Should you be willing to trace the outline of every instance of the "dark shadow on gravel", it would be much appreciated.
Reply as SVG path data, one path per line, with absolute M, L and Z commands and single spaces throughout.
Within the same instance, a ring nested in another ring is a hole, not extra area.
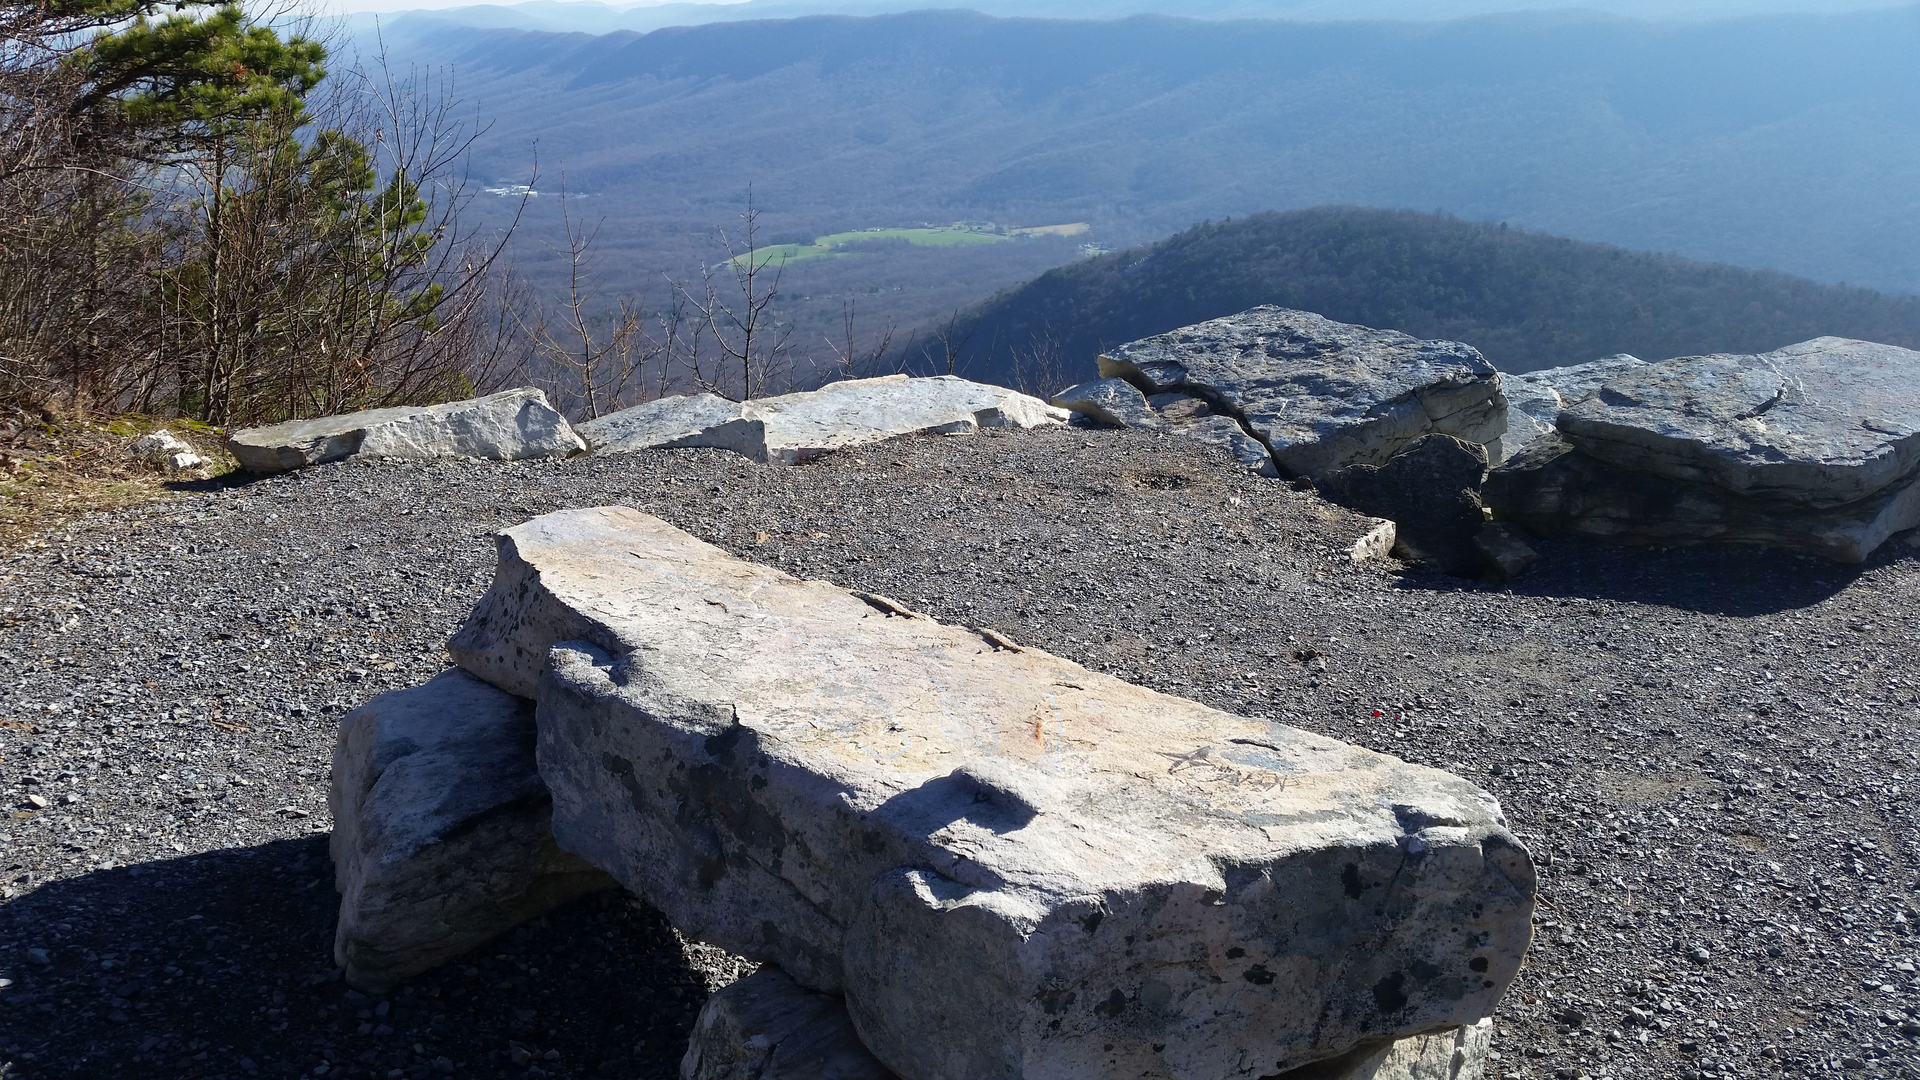
M 330 962 L 335 896 L 324 835 L 93 873 L 51 883 L 0 907 L 0 960 L 14 985 L 0 991 L 0 1062 L 13 1062 L 12 1076 L 239 1078 L 246 1077 L 673 1077 L 706 985 L 659 914 L 617 892 L 585 898 L 379 1000 L 348 991 Z
M 211 478 L 169 481 L 163 485 L 168 491 L 180 494 L 200 494 L 217 493 L 232 489 L 248 487 L 275 474 L 256 474 L 237 469 Z
M 1428 591 L 1487 591 L 1548 598 L 1591 600 L 1654 605 L 1726 617 L 1761 616 L 1814 606 L 1845 590 L 1869 570 L 1906 557 L 1885 548 L 1864 566 L 1845 565 L 1777 549 L 1729 545 L 1661 548 L 1631 547 L 1579 539 L 1528 540 L 1543 558 L 1517 580 L 1495 587 L 1432 574 L 1408 574 L 1401 579 L 1401 588 Z

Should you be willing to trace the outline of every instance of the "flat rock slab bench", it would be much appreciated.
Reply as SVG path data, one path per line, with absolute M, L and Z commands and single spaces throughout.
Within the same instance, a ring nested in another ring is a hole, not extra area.
M 1264 1077 L 1441 1032 L 1458 1041 L 1494 1009 L 1529 945 L 1534 869 L 1492 798 L 1461 778 L 1294 729 L 1142 689 L 984 631 L 942 624 L 890 602 L 741 561 L 635 510 L 612 508 L 553 513 L 502 533 L 497 579 L 449 648 L 465 672 L 535 706 L 538 775 L 550 797 L 556 844 L 661 909 L 682 932 L 776 967 L 796 986 L 838 1001 L 861 1046 L 902 1080 Z

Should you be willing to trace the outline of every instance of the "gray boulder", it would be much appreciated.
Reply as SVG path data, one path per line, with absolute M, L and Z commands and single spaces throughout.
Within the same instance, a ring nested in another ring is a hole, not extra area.
M 337 737 L 329 802 L 335 824 L 330 844 L 341 901 L 333 954 L 351 986 L 377 993 L 455 957 L 577 895 L 615 885 L 605 874 L 557 848 L 551 833 L 551 800 L 536 768 L 533 706 L 455 669 L 415 688 L 383 694 L 345 716 Z
M 396 407 L 240 430 L 229 435 L 227 445 L 244 469 L 257 473 L 272 473 L 356 457 L 427 459 L 461 457 L 506 460 L 569 456 L 586 445 L 538 389 L 522 388 L 479 398 L 426 407 Z
M 1243 419 L 1250 431 L 1271 448 L 1276 463 L 1285 474 L 1318 478 L 1334 469 L 1355 464 L 1380 465 L 1416 439 L 1438 432 L 1485 445 L 1504 434 L 1507 408 L 1495 369 L 1472 347 L 1453 342 L 1421 341 L 1401 333 L 1337 323 L 1318 315 L 1267 306 L 1124 345 L 1099 358 L 1101 376 L 1123 378 L 1150 394 L 1177 392 L 1206 398 L 1217 410 Z
M 678 446 L 712 428 L 740 418 L 744 406 L 709 393 L 701 393 L 688 396 L 665 397 L 576 425 L 576 431 L 594 453 L 617 453 Z
M 1858 502 L 1836 507 L 1799 506 L 1774 499 L 1735 494 L 1717 487 L 1628 470 L 1585 454 L 1557 436 L 1539 440 L 1490 474 L 1481 495 L 1496 517 L 1543 536 L 1580 536 L 1622 544 L 1691 545 L 1714 543 L 1759 544 L 1801 550 L 1844 563 L 1862 563 L 1894 534 L 1920 525 L 1920 476 L 1902 482 Z
M 1087 417 L 1099 423 L 1114 427 L 1164 430 L 1166 423 L 1137 388 L 1122 379 L 1110 378 L 1076 385 L 1060 392 L 1050 400 L 1053 405 Z
M 681 1080 L 897 1080 L 860 1042 L 840 998 L 803 989 L 773 967 L 762 970 L 710 996 L 697 1022 L 681 1067 Z M 1396 1040 L 1365 1043 L 1349 1053 L 1286 1073 L 1286 1080 L 1482 1080 L 1494 1026 L 1489 1019 L 1474 1025 Z
M 1607 379 L 1596 394 L 1568 405 L 1557 420 L 1564 437 L 1584 454 L 1627 470 L 1804 507 L 1829 508 L 1858 503 L 1910 479 L 1920 467 L 1920 351 L 1827 336 L 1759 355 L 1721 354 L 1680 358 L 1634 368 Z
M 697 1019 L 681 1067 L 681 1080 L 898 1080 L 861 1043 L 840 997 L 802 988 L 776 968 L 765 968 L 712 994 Z
M 540 771 L 554 795 L 556 838 L 665 912 L 685 933 L 781 968 L 810 990 L 843 993 L 858 1033 L 879 1060 L 907 1080 L 974 1080 L 986 1076 L 1225 1079 L 1253 1067 L 1274 1073 L 1348 1052 L 1363 1042 L 1471 1024 L 1489 1014 L 1526 952 L 1534 885 L 1532 865 L 1491 797 L 1460 778 L 1274 723 L 1226 714 L 1122 682 L 984 632 L 943 625 L 891 603 L 738 560 L 642 513 L 612 508 L 552 513 L 503 533 L 496 582 L 449 646 L 467 671 L 539 701 Z

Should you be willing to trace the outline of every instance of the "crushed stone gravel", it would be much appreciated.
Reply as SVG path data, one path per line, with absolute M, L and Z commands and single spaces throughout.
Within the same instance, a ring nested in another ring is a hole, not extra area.
M 1624 549 L 1578 541 L 1540 542 L 1543 564 L 1502 588 L 1346 560 L 1361 520 L 1283 483 L 1256 478 L 1187 441 L 1141 432 L 1060 430 L 895 441 L 791 469 L 764 468 L 718 451 L 671 451 L 543 463 L 342 463 L 88 517 L 0 560 L 0 1075 L 27 1077 L 672 1077 L 699 1002 L 750 967 L 712 947 L 684 942 L 644 903 L 608 894 L 573 904 L 381 1000 L 348 992 L 329 963 L 333 908 L 325 800 L 333 730 L 340 714 L 378 692 L 423 681 L 448 664 L 442 643 L 490 580 L 494 530 L 556 508 L 626 502 L 740 555 L 894 599 L 944 620 L 979 625 L 1149 686 L 1454 770 L 1495 791 L 1542 868 L 1535 950 L 1499 1013 L 1493 1078 L 1920 1077 L 1919 872 L 1920 557 L 1898 541 L 1859 569 L 1748 548 Z

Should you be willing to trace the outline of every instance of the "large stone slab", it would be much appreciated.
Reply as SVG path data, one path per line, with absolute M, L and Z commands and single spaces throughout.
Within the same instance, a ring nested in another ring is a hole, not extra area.
M 898 1080 L 861 1043 L 839 997 L 803 989 L 776 969 L 766 968 L 713 994 L 701 1012 L 682 1062 L 681 1080 Z M 1343 1056 L 1289 1071 L 1269 1080 L 1482 1080 L 1493 1031 L 1491 1019 L 1474 1025 L 1391 1041 L 1365 1044 Z
M 915 378 L 900 375 L 830 384 L 819 390 L 744 402 L 739 418 L 676 441 L 674 445 L 728 449 L 763 463 L 793 465 L 838 450 L 911 434 L 947 434 L 972 432 L 984 428 L 1030 428 L 1066 422 L 1070 413 L 1009 389 L 947 376 Z
M 1564 437 L 1585 454 L 1633 471 L 1712 486 L 1737 494 L 1823 508 L 1856 503 L 1913 476 L 1920 467 L 1920 351 L 1826 336 L 1766 354 L 1722 354 L 1674 359 L 1633 369 L 1607 379 L 1596 394 L 1569 405 L 1557 420 Z
M 1801 550 L 1844 563 L 1862 563 L 1894 534 L 1920 525 L 1920 477 L 1901 482 L 1866 499 L 1845 506 L 1821 508 L 1735 494 L 1713 486 L 1631 471 L 1586 455 L 1556 436 L 1539 440 L 1490 474 L 1481 495 L 1498 518 L 1545 536 L 1574 535 L 1624 544 L 1689 545 L 1712 543 L 1751 543 Z
M 665 397 L 576 425 L 576 431 L 594 453 L 619 453 L 678 446 L 712 428 L 740 418 L 743 412 L 743 405 L 707 392 L 686 396 Z
M 355 457 L 422 459 L 461 457 L 507 460 L 568 456 L 586 445 L 537 388 L 521 388 L 484 397 L 426 407 L 397 407 L 240 430 L 229 435 L 228 448 L 248 472 L 271 473 Z
M 1380 465 L 1417 438 L 1440 432 L 1485 445 L 1505 432 L 1506 408 L 1495 369 L 1473 347 L 1453 342 L 1421 341 L 1405 334 L 1334 322 L 1318 315 L 1272 307 L 1263 307 L 1131 343 L 1099 357 L 1101 376 L 1125 378 L 1149 394 L 1180 392 L 1204 396 L 1220 411 L 1242 418 L 1254 435 L 1270 447 L 1278 467 L 1291 475 L 1317 478 L 1336 468 L 1356 464 Z
M 334 951 L 350 985 L 375 993 L 447 961 L 573 897 L 615 885 L 605 874 L 555 846 L 551 830 L 551 800 L 536 768 L 533 706 L 455 669 L 415 688 L 383 694 L 345 716 L 337 737 L 329 802 L 335 824 L 330 843 L 341 901 Z
M 810 989 L 843 993 L 864 1044 L 906 1080 L 1150 1078 L 1213 1080 L 1281 1071 L 1347 1052 L 1362 1042 L 1472 1023 L 1490 1013 L 1528 944 L 1534 871 L 1492 797 L 1459 778 L 1271 722 L 1234 716 L 1134 686 L 983 632 L 940 624 L 887 602 L 740 561 L 637 511 L 615 508 L 551 514 L 503 533 L 496 582 L 449 646 L 460 665 L 498 686 L 539 696 L 540 771 L 554 793 L 556 838 L 659 907 L 685 932 L 781 968 Z

